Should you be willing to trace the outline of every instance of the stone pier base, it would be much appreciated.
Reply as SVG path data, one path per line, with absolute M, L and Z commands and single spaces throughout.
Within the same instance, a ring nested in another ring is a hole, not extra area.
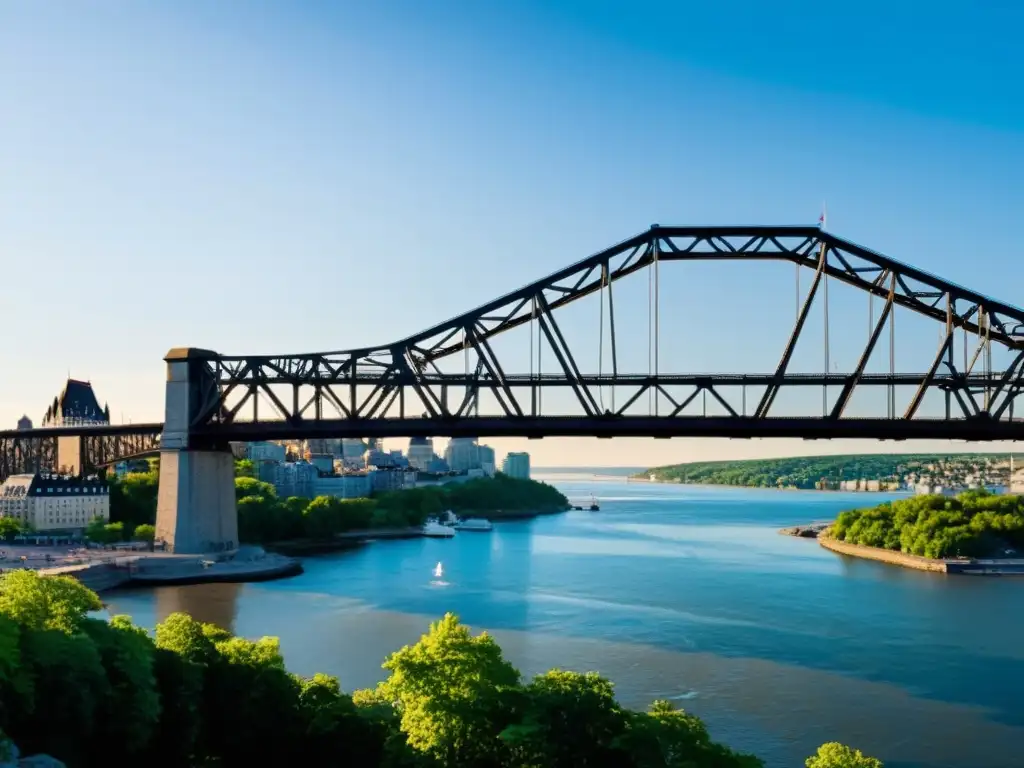
M 179 450 L 161 450 L 156 530 L 156 538 L 165 542 L 169 551 L 181 554 L 199 554 L 232 550 L 238 547 L 238 529 L 234 482 L 234 459 L 229 451 Z

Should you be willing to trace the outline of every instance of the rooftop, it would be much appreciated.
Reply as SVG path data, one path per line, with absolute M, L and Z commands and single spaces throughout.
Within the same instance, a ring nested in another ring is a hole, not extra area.
M 69 378 L 66 383 L 60 395 L 56 397 L 48 408 L 43 421 L 44 426 L 58 424 L 70 421 L 78 421 L 109 423 L 109 408 L 101 408 L 96 397 L 90 382 Z

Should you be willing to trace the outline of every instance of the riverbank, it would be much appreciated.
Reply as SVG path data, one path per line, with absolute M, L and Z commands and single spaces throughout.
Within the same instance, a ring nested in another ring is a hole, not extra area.
M 1024 575 L 1024 558 L 976 559 L 933 559 L 880 548 L 842 542 L 824 534 L 818 536 L 818 541 L 821 546 L 839 554 L 882 562 L 888 564 L 918 570 L 940 573 L 968 575 Z
M 336 534 L 330 539 L 300 539 L 272 542 L 265 545 L 268 550 L 285 555 L 296 557 L 320 555 L 359 548 L 368 542 L 380 540 L 400 540 L 426 537 L 421 528 L 417 527 L 361 529 Z M 484 512 L 465 512 L 461 517 L 468 518 L 486 519 L 493 523 L 515 522 L 564 513 L 570 509 L 549 509 L 540 511 Z
M 173 586 L 212 583 L 235 583 L 258 582 L 291 577 L 303 573 L 302 563 L 297 559 L 276 553 L 266 552 L 260 547 L 243 547 L 232 556 L 181 555 L 158 553 L 136 555 L 73 565 L 39 569 L 40 574 L 70 576 L 100 594 L 123 586 Z
M 778 533 L 782 535 L 787 535 L 802 538 L 817 538 L 832 524 L 829 522 L 823 522 L 819 523 L 815 523 L 805 526 L 797 526 L 780 529 Z

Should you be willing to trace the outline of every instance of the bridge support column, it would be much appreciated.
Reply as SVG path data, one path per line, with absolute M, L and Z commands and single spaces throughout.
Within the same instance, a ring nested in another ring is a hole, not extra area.
M 216 353 L 197 349 L 174 349 L 164 358 L 168 366 L 164 431 L 161 437 L 160 468 L 156 529 L 156 537 L 163 540 L 171 552 L 189 554 L 209 553 L 234 549 L 239 545 L 234 485 L 234 459 L 227 446 L 200 444 L 190 433 L 190 428 L 212 395 L 216 395 L 216 385 L 205 364 Z
M 84 468 L 83 463 L 83 440 L 81 436 L 62 436 L 57 438 L 57 446 L 56 465 L 53 469 L 60 471 L 67 471 L 74 475 L 81 474 Z
M 238 532 L 234 484 L 234 459 L 230 452 L 191 450 L 162 450 L 160 456 L 160 470 L 157 512 L 156 537 L 164 541 L 171 552 L 192 554 L 216 552 L 237 548 Z

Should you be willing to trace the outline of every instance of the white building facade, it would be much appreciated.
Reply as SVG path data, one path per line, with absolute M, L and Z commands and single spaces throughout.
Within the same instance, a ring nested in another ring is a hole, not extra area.
M 110 511 L 109 487 L 96 476 L 81 478 L 53 474 L 41 473 L 33 475 L 15 475 L 8 478 L 0 488 L 0 516 L 13 518 L 23 525 L 40 532 L 62 530 L 82 530 L 96 517 L 109 521 Z

